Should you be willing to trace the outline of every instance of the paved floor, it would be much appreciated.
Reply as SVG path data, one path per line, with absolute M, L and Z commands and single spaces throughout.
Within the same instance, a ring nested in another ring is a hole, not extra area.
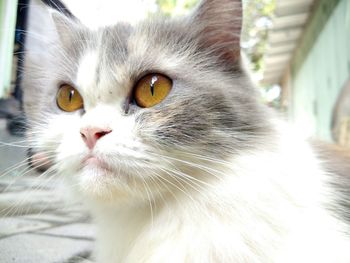
M 57 178 L 41 176 L 33 171 L 27 172 L 28 168 L 24 163 L 16 169 L 10 168 L 26 158 L 26 148 L 4 145 L 4 142 L 16 142 L 20 145 L 23 138 L 10 136 L 5 128 L 6 121 L 0 118 L 0 263 L 82 263 L 92 262 L 90 256 L 94 238 L 94 231 L 87 215 L 79 204 L 69 204 L 61 198 L 58 187 L 59 183 Z

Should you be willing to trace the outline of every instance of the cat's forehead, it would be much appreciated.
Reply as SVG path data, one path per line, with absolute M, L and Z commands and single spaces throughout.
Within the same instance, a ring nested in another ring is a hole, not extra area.
M 128 39 L 130 35 L 130 27 L 126 25 L 104 28 L 97 31 L 90 31 L 85 45 L 80 45 L 81 51 L 79 52 L 80 56 L 77 57 L 78 72 L 77 81 L 81 84 L 85 84 L 89 82 L 99 83 L 100 77 L 104 70 L 113 70 L 113 68 L 125 63 L 128 54 L 127 47 Z M 87 75 L 85 79 L 83 76 Z
M 119 97 L 123 95 L 123 89 L 118 88 L 118 86 L 122 86 L 127 79 L 121 74 L 127 58 L 127 48 L 128 38 L 130 34 L 130 28 L 127 26 L 114 26 L 116 27 L 102 29 L 94 32 L 90 32 L 90 36 L 88 42 L 80 53 L 80 55 L 77 59 L 77 69 L 75 73 L 75 82 L 78 88 L 83 92 L 85 96 L 90 97 L 95 100 L 104 97 L 111 97 L 113 94 Z

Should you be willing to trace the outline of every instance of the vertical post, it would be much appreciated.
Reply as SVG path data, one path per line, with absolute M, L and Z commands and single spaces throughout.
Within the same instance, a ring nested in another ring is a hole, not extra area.
M 17 6 L 17 0 L 1 0 L 0 3 L 0 98 L 8 97 L 11 84 L 12 63 L 14 47 L 14 38 L 16 22 Z

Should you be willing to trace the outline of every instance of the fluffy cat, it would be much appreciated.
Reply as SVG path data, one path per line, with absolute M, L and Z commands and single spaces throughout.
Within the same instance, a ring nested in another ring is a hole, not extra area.
M 347 224 L 342 220 L 336 192 L 332 187 L 333 177 L 322 168 L 322 164 L 308 143 L 280 121 L 259 101 L 259 97 L 242 65 L 239 46 L 242 15 L 242 4 L 240 0 L 203 0 L 190 16 L 174 19 L 156 18 L 133 26 L 122 23 L 92 31 L 74 20 L 57 13 L 51 14 L 61 41 L 42 51 L 44 58 L 33 62 L 29 51 L 27 59 L 24 95 L 26 112 L 29 122 L 29 132 L 41 152 L 51 153 L 49 157 L 59 175 L 65 178 L 67 184 L 88 206 L 97 226 L 96 259 L 98 263 L 229 262 L 350 262 L 350 245 Z

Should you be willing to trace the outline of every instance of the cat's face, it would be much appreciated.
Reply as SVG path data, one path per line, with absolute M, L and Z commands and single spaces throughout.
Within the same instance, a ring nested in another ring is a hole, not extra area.
M 241 16 L 241 1 L 226 0 L 206 1 L 202 3 L 191 17 L 175 20 L 158 19 L 141 23 L 133 27 L 122 23 L 95 31 L 90 31 L 84 27 L 57 14 L 53 14 L 60 38 L 59 44 L 48 48 L 46 57 L 40 64 L 32 65 L 31 74 L 27 75 L 25 95 L 26 109 L 30 127 L 29 133 L 40 147 L 40 151 L 47 151 L 54 163 L 54 167 L 79 190 L 91 196 L 106 198 L 132 195 L 147 198 L 183 185 L 187 188 L 202 179 L 201 174 L 210 174 L 219 161 L 256 147 L 266 134 L 267 123 L 262 117 L 262 109 L 256 101 L 255 94 L 240 67 L 239 50 L 239 39 Z

